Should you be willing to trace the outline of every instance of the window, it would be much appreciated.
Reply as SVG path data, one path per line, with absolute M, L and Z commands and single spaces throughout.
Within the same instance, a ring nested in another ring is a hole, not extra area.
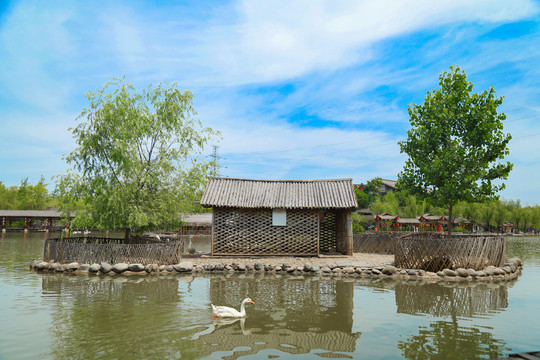
M 287 225 L 287 221 L 286 210 L 284 209 L 273 209 L 272 212 L 272 225 L 275 226 L 285 226 Z

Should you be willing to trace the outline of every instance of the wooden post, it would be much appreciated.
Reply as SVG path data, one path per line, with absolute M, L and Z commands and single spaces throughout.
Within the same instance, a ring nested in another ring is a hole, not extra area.
M 346 225 L 345 238 L 346 242 L 347 254 L 345 255 L 352 256 L 353 254 L 353 237 L 352 220 L 351 209 L 347 209 L 346 212 Z

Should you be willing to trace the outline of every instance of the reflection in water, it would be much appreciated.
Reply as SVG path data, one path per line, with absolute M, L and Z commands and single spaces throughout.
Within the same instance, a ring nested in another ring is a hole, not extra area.
M 439 283 L 429 283 L 411 284 L 404 282 L 396 284 L 395 289 L 396 304 L 398 313 L 402 313 L 415 315 L 422 314 L 428 314 L 440 317 L 453 316 L 459 316 L 472 317 L 507 308 L 508 306 L 508 291 L 507 286 L 514 283 L 516 281 L 502 283 L 489 282 Z
M 262 282 L 258 276 L 236 276 L 228 277 L 211 277 L 210 284 L 210 299 L 212 303 L 235 304 L 245 297 L 251 296 L 255 303 L 253 307 L 248 309 L 248 315 L 240 329 L 234 326 L 220 327 L 216 326 L 213 332 L 199 336 L 207 345 L 204 354 L 207 356 L 215 352 L 227 352 L 234 351 L 232 355 L 224 358 L 234 359 L 240 356 L 255 354 L 264 349 L 277 349 L 285 353 L 294 354 L 308 353 L 314 349 L 319 349 L 331 352 L 354 352 L 356 348 L 356 340 L 360 337 L 360 333 L 352 333 L 353 295 L 354 282 L 349 282 L 311 277 L 265 277 Z M 324 356 L 333 356 L 327 352 Z M 251 336 L 245 336 L 248 332 Z M 250 330 L 246 331 L 244 326 Z
M 398 313 L 402 313 L 414 315 L 427 314 L 439 317 L 446 317 L 449 321 L 442 320 L 431 322 L 428 327 L 421 326 L 417 335 L 413 335 L 403 341 L 398 341 L 398 348 L 402 351 L 402 355 L 408 359 L 467 359 L 492 358 L 499 357 L 508 350 L 504 341 L 494 338 L 491 333 L 489 328 L 468 327 L 459 327 L 459 319 L 475 317 L 506 309 L 508 305 L 508 296 L 507 283 L 498 283 L 469 282 L 465 283 L 428 283 L 416 284 L 400 283 L 395 286 L 395 294 Z
M 182 300 L 178 293 L 179 277 L 163 277 L 89 276 L 66 276 L 52 274 L 43 276 L 42 284 L 44 301 L 53 301 L 58 303 L 52 317 L 53 324 L 50 333 L 52 339 L 51 350 L 53 358 L 87 359 L 92 358 L 160 358 L 199 357 L 200 351 L 190 338 L 193 331 L 182 329 L 182 313 L 177 306 Z

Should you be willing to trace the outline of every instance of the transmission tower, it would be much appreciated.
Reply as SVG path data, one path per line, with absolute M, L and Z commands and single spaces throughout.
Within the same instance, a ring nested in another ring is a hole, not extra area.
M 211 175 L 215 177 L 221 177 L 220 169 L 223 168 L 227 168 L 225 167 L 220 165 L 220 160 L 226 160 L 226 158 L 220 156 L 219 153 L 219 146 L 215 145 L 213 145 L 213 151 L 211 155 L 210 156 L 212 160 L 213 164 L 213 170 L 211 171 Z

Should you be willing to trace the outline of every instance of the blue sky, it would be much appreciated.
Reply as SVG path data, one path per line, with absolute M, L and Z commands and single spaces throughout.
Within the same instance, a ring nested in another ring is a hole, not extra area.
M 232 177 L 282 179 L 352 178 L 356 184 L 378 176 L 395 180 L 405 161 L 396 142 L 405 138 L 409 127 L 407 105 L 422 102 L 427 91 L 438 88 L 438 76 L 455 63 L 465 70 L 478 93 L 492 86 L 505 100 L 501 110 L 506 113 L 505 130 L 513 135 L 508 159 L 516 164 L 500 197 L 507 199 L 521 199 L 524 204 L 540 204 L 540 2 L 527 0 L 377 1 L 116 1 L 98 2 L 66 1 L 4 1 L 0 3 L 0 180 L 7 185 L 18 185 L 24 176 L 34 183 L 42 175 L 47 179 L 66 170 L 62 157 L 75 146 L 68 127 L 76 125 L 75 118 L 87 104 L 83 93 L 100 88 L 112 77 L 123 77 L 140 89 L 150 83 L 178 82 L 180 88 L 193 90 L 198 117 L 209 127 L 221 130 L 223 138 L 219 145 L 223 175 Z

